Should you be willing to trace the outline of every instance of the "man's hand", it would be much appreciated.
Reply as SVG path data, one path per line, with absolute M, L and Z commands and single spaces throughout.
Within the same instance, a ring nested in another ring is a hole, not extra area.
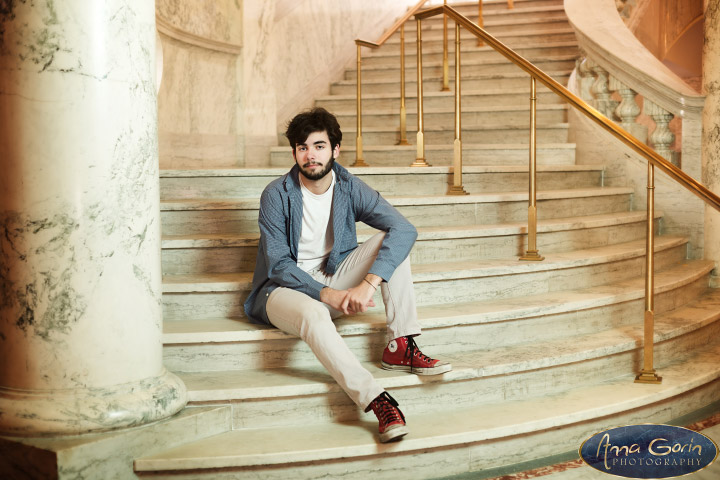
M 358 285 L 347 290 L 336 290 L 329 287 L 323 288 L 320 293 L 320 300 L 333 308 L 346 314 L 351 314 L 359 312 L 365 312 L 367 308 L 375 306 L 372 296 L 382 279 L 376 275 L 368 274 Z
M 375 305 L 372 297 L 376 290 L 371 285 L 364 281 L 363 280 L 360 284 L 347 290 L 347 294 L 342 304 L 342 306 L 355 312 L 365 312 L 368 307 L 374 307 Z
M 346 314 L 356 313 L 348 308 L 345 299 L 348 293 L 348 290 L 338 290 L 328 287 L 324 287 L 320 292 L 320 300 L 336 310 L 341 311 Z M 343 306 L 344 302 L 346 306 Z

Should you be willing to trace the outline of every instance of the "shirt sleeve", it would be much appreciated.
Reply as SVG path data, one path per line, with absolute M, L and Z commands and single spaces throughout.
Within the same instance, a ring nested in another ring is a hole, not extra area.
M 381 277 L 384 281 L 388 281 L 399 264 L 407 258 L 417 237 L 417 230 L 404 216 L 376 191 L 357 178 L 354 187 L 354 203 L 356 207 L 356 220 L 386 233 L 375 261 L 368 272 Z
M 269 191 L 264 191 L 261 197 L 258 221 L 260 232 L 260 241 L 263 246 L 262 250 L 265 255 L 265 259 L 268 270 L 268 278 L 280 286 L 294 289 L 306 294 L 317 300 L 320 300 L 320 291 L 326 286 L 313 278 L 306 272 L 299 268 L 296 261 L 291 255 L 290 246 L 290 241 L 286 227 L 286 215 L 282 212 L 281 196 Z

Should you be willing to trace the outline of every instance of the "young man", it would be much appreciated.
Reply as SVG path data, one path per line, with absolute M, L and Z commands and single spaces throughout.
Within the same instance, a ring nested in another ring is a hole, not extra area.
M 385 442 L 400 438 L 408 433 L 404 417 L 395 401 L 360 363 L 337 332 L 332 320 L 340 316 L 363 312 L 374 305 L 372 294 L 380 287 L 387 317 L 388 343 L 382 355 L 382 367 L 424 375 L 440 374 L 451 370 L 451 364 L 423 356 L 412 338 L 420 333 L 408 255 L 418 232 L 402 215 L 375 191 L 335 162 L 339 154 L 342 135 L 337 119 L 321 107 L 298 115 L 289 122 L 286 134 L 293 152 L 295 163 L 290 172 L 270 183 L 261 194 L 259 216 L 260 240 L 251 293 L 245 303 L 245 311 L 253 321 L 270 324 L 305 341 L 323 365 L 357 405 L 366 411 L 373 410 L 379 421 L 380 442 Z M 356 220 L 382 231 L 358 247 L 355 226 Z

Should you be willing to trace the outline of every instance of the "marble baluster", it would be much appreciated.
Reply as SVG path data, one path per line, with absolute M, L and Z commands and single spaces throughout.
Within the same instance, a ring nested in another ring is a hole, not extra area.
M 644 101 L 644 107 L 645 113 L 655 121 L 656 127 L 650 135 L 650 143 L 656 152 L 677 166 L 679 164 L 677 153 L 671 147 L 676 137 L 669 128 L 669 123 L 674 117 L 674 115 L 646 98 Z
M 703 92 L 706 96 L 702 119 L 702 180 L 705 186 L 715 193 L 720 193 L 720 57 L 720 2 L 705 0 L 704 44 L 703 51 Z M 720 287 L 720 233 L 720 213 L 712 207 L 706 205 L 705 210 L 704 247 L 704 257 L 715 262 L 715 266 L 711 278 L 711 286 L 716 288 Z
M 186 402 L 185 385 L 162 366 L 162 326 L 157 112 L 155 76 L 155 3 L 142 0 L 108 0 L 101 2 L 74 2 L 11 2 L 0 10 L 0 241 L 0 434 L 15 436 L 49 436 L 109 430 L 145 424 L 170 416 L 180 410 Z
M 612 99 L 612 95 L 608 86 L 609 75 L 607 71 L 601 66 L 593 62 L 591 68 L 596 76 L 595 81 L 591 87 L 591 91 L 595 97 L 595 103 L 597 110 L 610 119 L 614 121 L 615 117 L 614 112 L 617 106 L 618 102 Z
M 647 143 L 647 126 L 637 123 L 637 118 L 641 112 L 641 110 L 635 99 L 638 93 L 611 75 L 609 80 L 610 84 L 610 90 L 614 91 L 618 91 L 622 99 L 620 103 L 615 110 L 615 114 L 620 120 L 620 125 L 643 143 Z
M 583 99 L 591 105 L 596 106 L 596 100 L 591 90 L 592 86 L 596 80 L 592 69 L 593 63 L 591 59 L 586 57 L 580 63 L 577 70 L 580 80 L 579 91 L 582 99 Z

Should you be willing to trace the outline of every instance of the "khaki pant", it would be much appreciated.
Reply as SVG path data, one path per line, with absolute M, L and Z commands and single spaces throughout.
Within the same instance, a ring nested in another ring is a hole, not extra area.
M 266 309 L 270 322 L 284 332 L 298 336 L 307 343 L 323 366 L 357 405 L 363 409 L 385 390 L 377 384 L 372 374 L 363 367 L 338 333 L 332 320 L 342 315 L 339 311 L 296 290 L 281 287 L 274 290 L 268 298 Z M 420 334 L 409 258 L 406 258 L 396 269 L 389 281 L 381 283 L 380 287 L 387 317 L 387 341 L 403 336 Z M 347 256 L 332 277 L 319 270 L 309 272 L 313 278 L 334 289 L 343 290 L 356 286 L 361 282 L 374 262 L 385 234 L 379 232 Z

